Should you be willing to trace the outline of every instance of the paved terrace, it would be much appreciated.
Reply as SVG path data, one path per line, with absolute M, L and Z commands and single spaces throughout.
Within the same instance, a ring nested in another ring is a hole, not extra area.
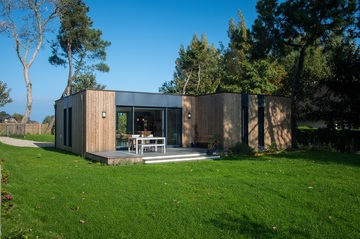
M 144 152 L 144 154 L 135 154 L 135 152 L 128 152 L 127 149 L 105 152 L 86 152 L 86 158 L 103 163 L 110 165 L 114 165 L 130 163 L 144 163 L 148 164 L 155 163 L 183 162 L 216 159 L 220 159 L 220 155 L 216 153 L 213 155 L 206 155 L 206 149 L 196 148 L 167 148 L 166 153 L 158 152 Z

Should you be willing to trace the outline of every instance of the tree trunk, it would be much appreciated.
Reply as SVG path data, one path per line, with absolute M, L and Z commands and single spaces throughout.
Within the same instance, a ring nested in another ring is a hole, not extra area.
M 186 93 L 186 87 L 189 81 L 192 74 L 192 69 L 189 74 L 188 73 L 186 81 L 183 87 L 183 95 L 187 94 Z
M 24 65 L 23 72 L 26 85 L 27 93 L 27 101 L 25 113 L 21 121 L 23 124 L 27 123 L 30 117 L 32 106 L 32 85 L 30 81 L 29 74 L 29 69 L 28 65 Z
M 292 144 L 292 148 L 297 148 L 297 132 L 296 134 L 297 126 L 297 119 L 298 115 L 297 102 L 298 90 L 300 82 L 300 78 L 303 71 L 304 64 L 305 58 L 305 51 L 306 47 L 302 46 L 300 50 L 300 55 L 298 61 L 297 67 L 295 72 L 292 84 L 291 97 L 291 124 Z
M 71 49 L 72 43 L 70 39 L 67 44 L 67 54 L 69 70 L 68 75 L 68 81 L 64 91 L 62 97 L 70 95 L 71 88 L 73 76 L 73 69 L 72 56 Z
M 53 128 L 55 121 L 55 116 L 53 116 L 51 121 L 47 127 L 45 131 L 45 134 L 51 134 L 51 129 Z
M 198 75 L 198 79 L 197 88 L 196 91 L 198 95 L 199 93 L 199 91 L 201 79 L 201 65 L 199 64 Z

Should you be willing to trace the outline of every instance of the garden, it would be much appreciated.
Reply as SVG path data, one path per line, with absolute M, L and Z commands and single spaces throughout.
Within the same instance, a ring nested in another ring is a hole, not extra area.
M 360 155 L 313 151 L 275 153 L 254 157 L 249 156 L 225 157 L 219 160 L 185 163 L 177 163 L 154 165 L 132 164 L 113 167 L 91 162 L 83 158 L 52 148 L 23 148 L 0 144 L 0 157 L 3 169 L 2 202 L 2 238 L 290 238 L 356 238 L 360 233 L 360 176 Z

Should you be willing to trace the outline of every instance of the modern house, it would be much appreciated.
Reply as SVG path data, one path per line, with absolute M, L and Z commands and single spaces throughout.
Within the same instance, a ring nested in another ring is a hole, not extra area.
M 223 93 L 195 96 L 172 95 L 168 94 L 129 92 L 121 91 L 85 90 L 55 101 L 56 132 L 55 143 L 56 147 L 84 156 L 89 152 L 114 151 L 125 145 L 122 136 L 135 134 L 142 131 L 150 131 L 154 137 L 165 137 L 167 147 L 180 147 L 184 148 L 198 146 L 211 136 L 217 136 L 219 148 L 225 150 L 239 142 L 244 142 L 255 149 L 262 150 L 274 142 L 278 147 L 287 148 L 291 145 L 290 99 L 283 97 L 227 93 Z

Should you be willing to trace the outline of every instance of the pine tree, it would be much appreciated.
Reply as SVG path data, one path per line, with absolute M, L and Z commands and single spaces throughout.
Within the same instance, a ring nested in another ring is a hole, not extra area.
M 67 65 L 69 69 L 68 80 L 62 96 L 70 94 L 70 89 L 75 78 L 82 74 L 88 74 L 88 72 L 100 71 L 101 72 L 109 72 L 109 67 L 105 64 L 106 56 L 106 49 L 110 46 L 110 42 L 101 39 L 102 33 L 100 30 L 94 29 L 92 27 L 93 23 L 87 15 L 89 9 L 83 1 L 79 0 L 75 0 L 65 4 L 61 8 L 61 13 L 60 17 L 61 23 L 60 29 L 57 37 L 57 41 L 54 41 L 52 45 L 52 55 L 49 59 L 50 63 L 56 66 L 60 65 L 65 66 Z
M 322 42 L 325 42 L 335 35 L 340 35 L 355 23 L 355 13 L 357 10 L 357 4 L 356 0 L 344 0 L 328 1 L 314 0 L 310 1 L 296 0 L 291 0 L 284 1 L 279 4 L 277 0 L 261 0 L 257 2 L 258 17 L 253 27 L 253 34 L 258 50 L 258 56 L 270 53 L 277 57 L 285 56 L 289 49 L 298 51 L 298 56 L 293 78 L 291 85 L 291 103 L 292 145 L 295 149 L 297 145 L 296 136 L 296 123 L 298 116 L 298 101 L 299 87 L 301 83 L 307 49 L 313 47 Z
M 197 95 L 201 94 L 214 93 L 220 82 L 219 71 L 221 57 L 220 52 L 213 44 L 210 47 L 205 34 L 202 35 L 201 40 L 195 33 L 189 47 L 185 48 L 182 44 L 179 51 L 179 56 L 176 60 L 175 70 L 173 80 L 169 82 L 165 82 L 159 92 L 170 93 Z
M 7 88 L 7 84 L 0 81 L 0 107 L 2 107 L 6 105 L 7 103 L 11 103 L 12 101 L 12 99 L 10 97 L 10 91 L 12 90 L 8 89 Z

